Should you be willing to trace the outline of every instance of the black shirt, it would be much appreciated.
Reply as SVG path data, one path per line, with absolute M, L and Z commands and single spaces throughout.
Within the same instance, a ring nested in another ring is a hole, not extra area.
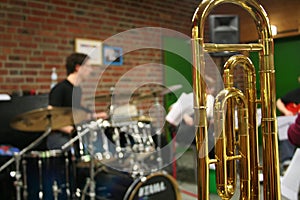
M 50 92 L 49 97 L 49 105 L 60 107 L 71 107 L 73 106 L 77 108 L 82 108 L 81 103 L 82 92 L 81 87 L 77 86 L 75 86 L 66 79 L 56 85 L 54 87 Z
M 49 105 L 51 105 L 57 107 L 69 107 L 82 108 L 81 103 L 82 92 L 81 87 L 77 86 L 75 86 L 70 82 L 66 79 L 54 86 L 50 92 L 49 97 Z M 68 134 L 55 130 L 47 137 L 47 145 L 48 149 L 61 149 L 61 146 L 67 143 L 70 139 L 72 135 Z
M 281 98 L 282 102 L 286 105 L 290 103 L 293 103 L 300 104 L 300 88 L 293 90 L 288 93 L 282 97 Z

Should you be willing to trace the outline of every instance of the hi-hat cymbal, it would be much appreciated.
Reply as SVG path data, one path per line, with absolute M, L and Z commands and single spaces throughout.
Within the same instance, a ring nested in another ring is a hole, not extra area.
M 37 132 L 45 131 L 49 124 L 53 130 L 58 129 L 64 126 L 71 125 L 87 120 L 87 114 L 84 110 L 67 107 L 55 107 L 49 106 L 47 107 L 34 110 L 21 114 L 17 116 L 12 120 L 10 124 L 12 128 L 22 131 Z

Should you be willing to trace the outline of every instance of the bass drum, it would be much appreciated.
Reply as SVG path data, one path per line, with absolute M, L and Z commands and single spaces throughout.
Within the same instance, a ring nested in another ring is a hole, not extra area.
M 152 200 L 181 200 L 181 196 L 177 184 L 174 178 L 165 172 L 159 172 L 137 178 L 137 179 L 132 178 L 128 173 L 125 173 L 103 167 L 102 169 L 98 171 L 95 177 L 96 185 L 96 199 L 117 200 L 139 200 L 143 199 Z M 84 180 L 82 176 L 83 174 L 79 172 L 78 181 L 78 185 L 82 195 L 80 199 L 88 199 L 88 188 L 87 184 L 84 185 L 82 180 Z M 88 171 L 85 171 L 85 177 L 89 176 L 88 175 Z
M 156 172 L 158 173 L 151 174 L 147 176 L 145 176 L 135 180 L 131 185 L 127 191 L 123 199 L 124 200 L 138 200 L 142 199 L 153 200 L 181 200 L 181 197 L 178 186 L 175 180 L 173 177 L 163 172 Z

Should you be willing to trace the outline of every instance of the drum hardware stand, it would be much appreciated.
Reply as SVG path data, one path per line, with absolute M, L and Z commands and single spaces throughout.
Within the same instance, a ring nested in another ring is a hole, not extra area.
M 20 170 L 20 161 L 23 154 L 37 145 L 45 138 L 49 135 L 52 129 L 52 122 L 50 113 L 47 117 L 49 122 L 46 128 L 46 130 L 42 135 L 29 145 L 19 152 L 17 153 L 15 153 L 14 157 L 13 157 L 9 160 L 3 165 L 1 166 L 0 171 L 0 172 L 7 167 L 12 163 L 15 161 L 16 167 L 16 179 L 15 183 L 17 195 L 17 200 L 21 200 L 21 189 L 23 186 L 22 179 L 21 181 L 22 176 Z M 23 191 L 23 196 L 27 197 L 27 192 Z M 42 196 L 42 191 L 40 191 L 38 196 Z M 27 183 L 26 186 L 27 188 Z
M 113 103 L 110 104 L 109 111 L 109 116 L 112 117 L 114 112 L 114 104 L 113 106 L 114 102 L 114 94 L 113 94 L 115 89 L 116 88 L 112 87 L 110 89 L 111 98 L 111 102 Z
M 157 118 L 161 116 L 159 115 L 160 116 L 155 116 L 157 117 L 156 122 L 157 122 L 155 127 L 156 127 L 157 143 L 157 147 L 158 155 L 157 159 L 158 165 L 158 170 L 161 170 L 162 168 L 163 163 L 161 149 L 161 133 L 162 135 L 161 131 L 159 121 L 162 120 Z M 157 110 L 156 112 L 159 114 L 160 109 L 159 109 L 161 105 L 160 106 L 159 100 L 157 95 L 155 93 L 155 101 L 154 105 Z
M 104 153 L 103 153 L 102 157 L 104 157 L 104 159 L 110 159 L 112 158 L 112 154 L 109 152 L 109 148 L 108 139 L 105 134 L 106 133 L 102 132 L 101 133 L 103 144 Z
M 119 159 L 124 157 L 124 154 L 123 154 L 120 142 L 120 133 L 117 127 L 114 127 L 114 131 L 113 140 L 115 141 L 116 145 L 115 149 L 116 149 L 117 158 L 119 158 Z M 119 161 L 121 161 L 120 159 Z
M 58 188 L 58 186 L 57 181 L 54 181 L 52 188 L 54 199 L 54 200 L 58 200 L 58 195 L 61 191 L 62 190 Z
M 23 175 L 24 173 L 23 180 L 24 178 L 23 187 L 23 199 L 26 200 L 28 198 L 28 194 L 27 189 L 28 189 L 27 180 L 27 174 L 26 176 L 27 168 L 27 161 L 25 160 L 22 161 L 23 171 Z
M 76 127 L 78 130 L 78 134 L 73 138 L 67 142 L 63 145 L 62 144 L 61 150 L 64 151 L 68 148 L 75 142 L 78 140 L 82 140 L 80 139 L 86 134 L 90 132 L 89 128 L 87 128 L 82 131 L 81 132 L 81 127 Z M 52 186 L 54 197 L 56 198 L 58 197 L 58 193 L 62 191 L 57 187 L 57 183 L 58 182 L 54 181 L 53 188 Z M 68 182 L 67 183 L 69 174 L 67 173 L 66 174 L 66 191 L 68 199 L 70 199 L 71 195 L 70 190 L 70 186 Z M 80 149 L 80 151 L 82 150 L 84 149 Z M 68 167 L 68 165 L 65 166 Z M 93 160 L 92 158 L 91 160 Z M 67 160 L 66 162 L 68 162 Z M 67 169 L 66 173 L 67 171 L 68 171 Z
M 118 129 L 118 127 L 114 127 L 114 121 L 113 117 L 115 106 L 114 107 L 115 100 L 115 96 L 114 94 L 115 88 L 113 87 L 110 88 L 111 100 L 112 104 L 111 102 L 109 109 L 109 115 L 111 120 L 111 124 L 114 128 L 114 132 L 113 139 L 115 141 L 116 145 L 115 150 L 116 150 L 117 158 L 123 158 L 124 156 L 124 154 L 123 154 L 120 142 L 120 133 Z
M 95 175 L 95 171 L 94 167 L 95 167 L 94 159 L 92 158 L 91 157 L 90 166 L 90 177 L 87 177 L 86 184 L 82 193 L 82 198 L 80 199 L 84 200 L 85 198 L 85 192 L 89 186 L 89 191 L 88 196 L 89 196 L 91 200 L 95 200 L 96 195 L 95 191 L 96 187 L 96 184 L 94 179 Z M 89 137 L 89 143 L 88 148 L 91 156 L 92 155 L 93 157 L 94 153 L 94 147 L 93 142 L 95 139 L 95 138 L 94 134 L 90 134 Z M 93 126 L 91 126 L 88 128 L 89 132 L 91 132 L 96 133 L 97 127 Z
M 145 149 L 146 153 L 147 151 L 151 151 L 154 150 L 150 147 L 154 147 L 155 149 L 155 144 L 151 135 L 151 125 L 146 123 L 142 123 L 143 125 L 142 124 L 143 128 L 142 126 L 143 130 L 143 137 L 145 141 L 146 146 Z
M 90 165 L 90 175 L 91 176 L 87 177 L 86 184 L 82 193 L 82 198 L 80 199 L 84 199 L 87 188 L 91 189 L 89 191 L 88 197 L 89 196 L 91 200 L 95 200 L 96 193 L 95 192 L 95 188 L 96 186 L 94 178 L 95 174 L 94 168 L 95 166 L 94 160 L 95 159 L 91 158 Z M 74 143 L 76 141 L 83 136 L 88 133 L 96 133 L 98 122 L 93 122 L 95 123 L 90 123 L 87 128 L 82 131 L 80 130 L 77 136 L 73 138 L 62 146 L 62 150 L 64 150 Z M 89 143 L 88 148 L 91 156 L 92 155 L 93 157 L 94 153 L 94 149 L 93 142 L 95 139 L 95 134 L 90 134 L 89 137 Z
M 122 157 L 119 156 L 119 158 L 123 158 L 126 156 L 124 155 L 126 152 L 130 152 L 130 153 L 132 152 L 132 148 L 130 138 L 129 139 L 128 134 L 124 134 L 125 139 L 126 141 L 126 145 L 124 151 L 125 153 L 120 152 L 122 155 Z M 121 127 L 120 126 L 120 131 L 123 132 L 129 132 L 129 128 L 127 127 L 131 125 L 129 125 L 127 126 Z M 123 150 L 122 149 L 120 145 L 120 149 L 119 151 Z M 117 142 L 120 143 L 120 140 Z
M 140 134 L 139 130 L 137 126 L 133 126 L 132 128 L 133 130 L 133 134 L 135 135 L 133 135 L 135 140 L 136 140 L 138 144 L 136 145 L 138 145 L 136 148 L 134 144 L 133 146 L 133 150 L 137 151 L 138 152 L 144 151 L 144 147 L 141 135 Z
M 80 139 L 81 139 L 81 137 L 90 132 L 91 132 L 91 130 L 95 129 L 95 124 L 89 124 L 89 126 L 85 129 L 83 131 L 79 130 L 77 136 L 73 138 L 64 144 L 61 148 L 63 150 L 65 150 L 75 142 Z M 89 181 L 90 177 L 94 179 L 94 160 L 92 157 L 90 164 L 90 175 L 91 176 L 87 178 L 87 182 L 85 187 L 90 187 L 90 192 L 89 196 L 91 197 L 91 200 L 94 200 L 95 198 L 95 182 L 90 180 Z M 89 149 L 90 155 L 93 155 L 94 153 L 93 141 L 95 137 L 91 134 L 90 133 L 89 142 Z M 83 191 L 82 196 L 84 199 L 84 193 Z

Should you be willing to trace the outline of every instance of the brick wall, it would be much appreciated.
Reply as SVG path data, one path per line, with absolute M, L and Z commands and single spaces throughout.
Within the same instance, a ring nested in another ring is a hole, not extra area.
M 190 36 L 191 18 L 193 13 L 198 3 L 197 1 L 183 0 L 143 0 L 139 1 L 131 0 L 91 0 L 87 1 L 57 0 L 46 0 L 42 1 L 26 0 L 1 0 L 0 9 L 0 28 L 1 32 L 0 43 L 0 83 L 0 92 L 10 94 L 15 91 L 21 90 L 25 91 L 30 90 L 35 90 L 41 93 L 49 93 L 51 68 L 56 67 L 59 80 L 65 78 L 65 72 L 64 63 L 65 57 L 74 51 L 75 38 L 84 38 L 104 41 L 118 33 L 132 29 L 152 26 L 166 28 L 183 33 Z M 124 55 L 122 66 L 96 66 L 95 69 L 101 76 L 97 85 L 97 94 L 108 94 L 109 90 L 122 75 L 134 67 L 148 63 L 162 63 L 162 55 L 161 50 L 153 49 L 138 49 Z M 163 71 L 155 66 L 150 66 L 137 77 L 144 80 L 150 79 L 156 82 L 163 83 L 162 76 Z M 115 44 L 122 47 L 126 43 L 131 45 L 132 41 L 124 39 L 121 41 L 111 41 L 111 44 Z M 144 42 L 153 42 L 149 36 Z
M 186 0 L 91 0 L 86 1 L 64 0 L 46 0 L 42 1 L 26 0 L 1 0 L 0 7 L 0 29 L 1 33 L 0 42 L 0 93 L 10 93 L 21 90 L 35 90 L 41 93 L 47 93 L 50 88 L 50 74 L 53 67 L 57 68 L 59 80 L 62 80 L 65 76 L 64 61 L 66 56 L 75 50 L 75 38 L 82 38 L 100 40 L 109 44 L 123 47 L 127 51 L 124 55 L 124 62 L 122 66 L 95 66 L 95 77 L 91 78 L 98 84 L 87 87 L 91 91 L 96 90 L 96 95 L 109 94 L 109 89 L 117 83 L 124 74 L 128 73 L 137 67 L 140 71 L 134 80 L 131 76 L 131 82 L 139 81 L 144 83 L 149 82 L 155 82 L 163 84 L 163 71 L 161 67 L 156 65 L 147 65 L 147 67 L 138 67 L 148 63 L 162 63 L 161 38 L 163 36 L 178 35 L 175 31 L 183 34 L 187 37 L 190 36 L 192 16 L 200 1 Z M 166 31 L 152 32 L 142 35 L 132 32 L 121 39 L 114 36 L 125 31 L 145 27 L 157 27 L 166 28 L 175 32 Z M 272 19 L 277 11 L 272 4 L 268 5 L 269 0 L 262 1 Z M 233 13 L 227 5 L 226 9 L 216 9 L 216 13 Z M 244 36 L 245 30 L 241 26 L 241 41 L 253 36 Z M 109 103 L 98 101 L 96 106 L 105 107 Z M 245 12 L 241 14 L 241 25 L 245 22 L 243 17 Z M 279 15 L 283 15 L 288 9 L 280 10 Z M 156 44 L 155 49 L 151 48 L 152 43 Z M 136 49 L 130 49 L 133 45 Z M 294 0 L 288 2 L 299 2 Z M 283 28 L 279 27 L 283 33 Z

